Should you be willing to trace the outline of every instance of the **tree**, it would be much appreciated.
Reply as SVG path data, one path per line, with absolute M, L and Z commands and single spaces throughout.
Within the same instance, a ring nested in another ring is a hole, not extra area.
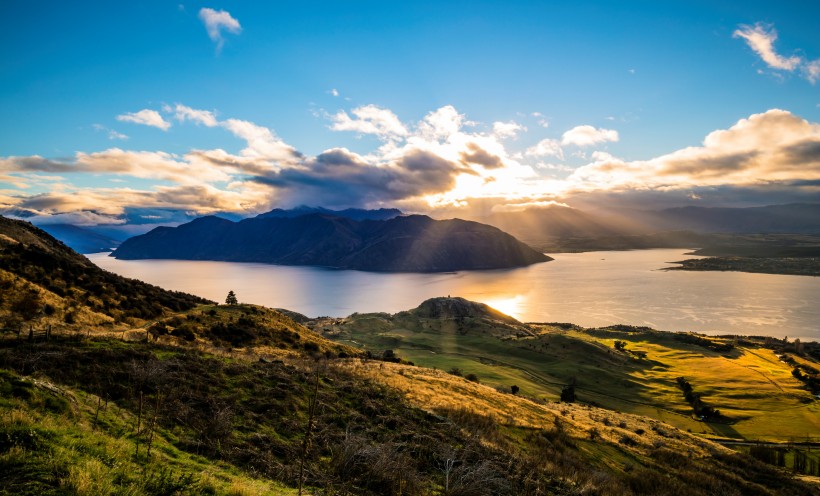
M 39 292 L 33 289 L 22 291 L 12 303 L 11 308 L 12 312 L 20 316 L 25 321 L 29 321 L 39 316 L 43 309 L 43 303 Z
M 515 395 L 519 392 L 520 388 L 516 385 L 512 385 L 511 388 L 511 394 Z
M 226 298 L 225 303 L 229 305 L 237 305 L 238 301 L 236 296 L 233 290 L 230 290 Z
M 562 388 L 560 399 L 561 399 L 561 402 L 573 403 L 575 400 L 575 388 L 573 385 L 569 385 Z

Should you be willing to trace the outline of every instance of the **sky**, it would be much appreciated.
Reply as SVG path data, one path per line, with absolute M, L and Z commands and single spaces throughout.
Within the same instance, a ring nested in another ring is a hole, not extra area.
M 166 222 L 176 217 L 223 213 L 241 216 L 305 204 L 332 207 L 390 207 L 442 216 L 517 210 L 558 204 L 587 209 L 658 208 L 687 205 L 736 207 L 820 200 L 820 7 L 816 1 L 746 2 L 514 2 L 139 2 L 32 2 L 6 2 L 0 35 L 0 212 L 42 223 L 67 222 L 82 225 Z

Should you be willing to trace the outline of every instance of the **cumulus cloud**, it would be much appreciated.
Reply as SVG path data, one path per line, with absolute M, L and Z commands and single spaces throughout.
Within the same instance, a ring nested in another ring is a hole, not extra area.
M 527 149 L 525 152 L 526 156 L 539 157 L 554 156 L 563 159 L 563 152 L 561 144 L 558 140 L 550 139 L 544 139 L 535 145 Z
M 561 141 L 562 145 L 573 145 L 583 147 L 606 142 L 617 142 L 619 139 L 618 131 L 600 128 L 596 128 L 590 125 L 579 125 L 563 133 Z
M 321 198 L 323 204 L 337 206 L 350 205 L 352 201 L 362 205 L 376 204 L 448 191 L 454 186 L 456 177 L 464 168 L 435 154 L 422 150 L 411 150 L 399 159 L 385 164 L 371 164 L 363 157 L 343 148 L 336 148 L 324 152 L 298 167 L 292 167 L 253 178 L 253 180 L 276 188 L 280 199 L 286 203 L 295 204 L 311 198 Z
M 811 123 L 783 110 L 773 109 L 741 120 L 728 129 L 714 131 L 705 137 L 702 146 L 685 148 L 647 161 L 626 162 L 605 154 L 596 155 L 596 161 L 578 169 L 569 179 L 577 185 L 587 189 L 674 189 L 719 186 L 761 186 L 784 182 L 820 180 L 820 124 Z
M 418 131 L 420 135 L 427 139 L 438 140 L 445 139 L 458 133 L 465 123 L 464 116 L 457 111 L 453 106 L 447 105 L 427 114 L 418 126 Z
M 202 8 L 199 12 L 199 18 L 203 23 L 210 38 L 216 45 L 217 54 L 221 51 L 224 45 L 223 31 L 235 34 L 239 34 L 242 30 L 240 23 L 226 11 L 222 10 L 217 11 L 210 8 Z
M 241 151 L 242 155 L 250 157 L 268 159 L 276 161 L 290 161 L 298 158 L 302 155 L 296 149 L 282 140 L 270 129 L 253 123 L 249 121 L 234 119 L 228 119 L 220 123 L 221 126 L 228 130 L 236 136 L 247 142 L 247 147 Z
M 171 127 L 171 123 L 165 120 L 157 111 L 149 109 L 144 109 L 137 112 L 121 114 L 116 117 L 117 120 L 123 122 L 127 122 L 154 127 L 166 131 Z
M 165 152 L 128 151 L 117 148 L 111 148 L 103 151 L 91 153 L 77 152 L 72 159 L 52 160 L 37 156 L 18 157 L 12 156 L 0 159 L 0 172 L 11 173 L 36 172 L 59 173 L 87 173 L 125 175 L 138 178 L 166 180 L 178 183 L 196 183 L 204 181 L 225 181 L 230 177 L 216 168 L 192 170 L 187 162 Z
M 475 164 L 483 166 L 486 169 L 495 169 L 503 167 L 504 163 L 501 157 L 488 152 L 475 143 L 467 143 L 467 150 L 461 153 L 461 161 L 465 164 Z
M 782 71 L 793 72 L 797 70 L 813 85 L 820 79 L 820 59 L 810 61 L 799 55 L 783 56 L 775 51 L 774 44 L 778 37 L 778 33 L 772 25 L 763 23 L 757 23 L 753 25 L 740 25 L 733 33 L 733 37 L 743 39 L 750 48 L 766 63 L 769 68 Z
M 493 123 L 493 134 L 500 139 L 514 138 L 521 132 L 526 132 L 527 128 L 524 126 L 513 121 L 505 122 L 498 121 Z
M 215 127 L 218 123 L 215 114 L 211 111 L 194 109 L 181 104 L 176 104 L 174 108 L 168 108 L 168 111 L 173 111 L 175 118 L 180 122 L 185 122 L 186 120 L 209 127 Z
M 354 108 L 351 112 L 354 117 L 350 117 L 343 109 L 333 115 L 331 129 L 337 131 L 351 131 L 361 134 L 371 134 L 383 139 L 393 139 L 408 135 L 408 130 L 395 114 L 391 111 L 371 104 Z

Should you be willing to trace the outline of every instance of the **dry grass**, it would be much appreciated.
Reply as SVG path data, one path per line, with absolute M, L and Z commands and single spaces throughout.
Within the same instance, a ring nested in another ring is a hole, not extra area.
M 433 413 L 441 413 L 464 410 L 486 417 L 501 425 L 526 428 L 549 429 L 559 423 L 570 436 L 577 439 L 587 439 L 594 438 L 621 445 L 637 456 L 645 456 L 660 445 L 694 457 L 706 457 L 716 453 L 732 453 L 727 448 L 682 431 L 672 426 L 645 417 L 577 404 L 546 402 L 542 403 L 498 391 L 490 387 L 474 383 L 441 371 L 392 363 L 372 362 L 363 362 L 359 360 L 345 360 L 343 366 L 348 372 L 402 391 L 411 403 Z M 634 441 L 624 446 L 624 436 Z

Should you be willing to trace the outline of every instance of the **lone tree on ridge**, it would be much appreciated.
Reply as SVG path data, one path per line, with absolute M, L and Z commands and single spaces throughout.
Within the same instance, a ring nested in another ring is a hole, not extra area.
M 236 296 L 233 290 L 230 290 L 226 298 L 225 303 L 229 305 L 237 305 L 238 301 Z

